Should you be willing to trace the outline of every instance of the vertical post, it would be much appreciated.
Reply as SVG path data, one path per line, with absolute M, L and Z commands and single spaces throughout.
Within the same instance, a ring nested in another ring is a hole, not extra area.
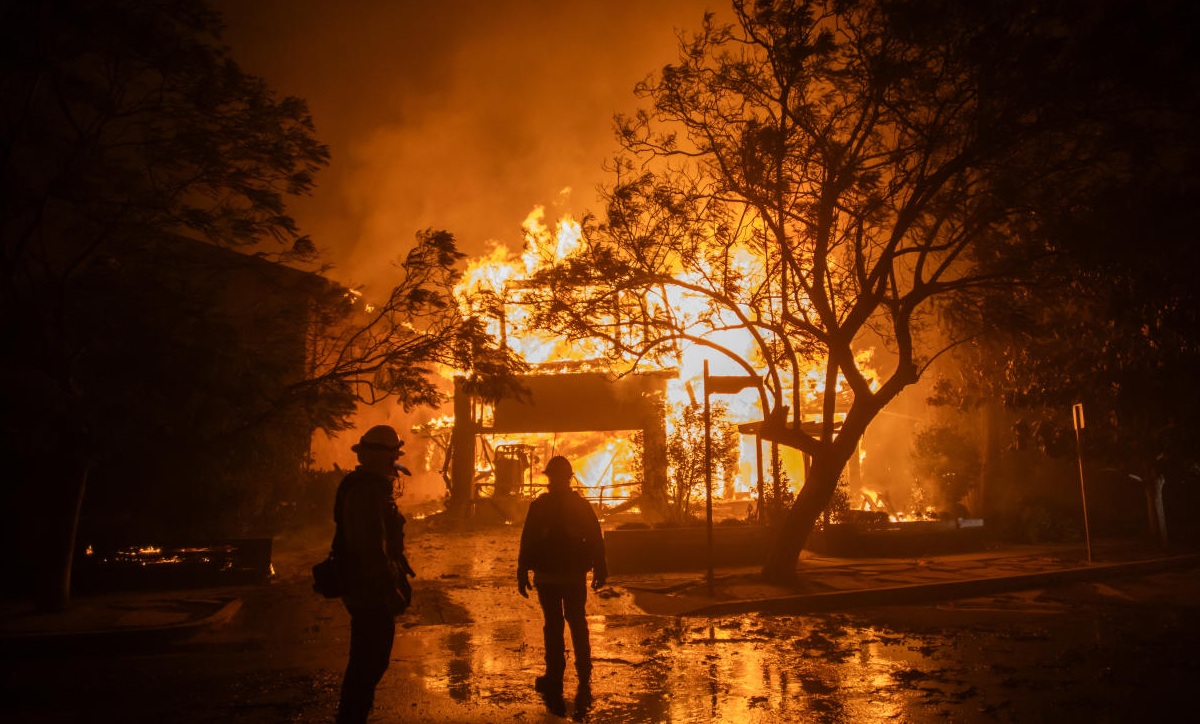
M 704 362 L 703 374 L 704 378 L 704 423 L 705 429 L 704 456 L 706 495 L 707 555 L 707 581 L 709 596 L 714 594 L 714 555 L 712 499 L 711 450 L 711 431 L 709 397 L 709 369 L 707 358 Z
M 639 505 L 644 516 L 654 522 L 667 519 L 668 504 L 667 495 L 667 478 L 666 473 L 667 463 L 665 418 L 661 413 L 646 421 L 643 431 L 644 435 L 643 478 L 641 489 L 641 501 Z
M 760 523 L 766 522 L 767 518 L 764 507 L 765 503 L 764 494 L 764 481 L 762 451 L 762 440 L 756 433 L 755 438 L 756 462 L 757 485 L 758 497 L 758 518 Z
M 465 379 L 461 377 L 456 377 L 454 391 L 454 424 L 451 434 L 451 448 L 453 452 L 451 463 L 451 486 L 449 506 L 456 516 L 466 519 L 470 515 L 474 492 L 475 459 L 476 447 L 476 425 L 471 398 L 464 388 Z
M 1157 474 L 1152 485 L 1154 501 L 1154 509 L 1156 516 L 1156 529 L 1159 539 L 1161 547 L 1165 550 L 1169 550 L 1169 540 L 1166 525 L 1165 512 L 1162 493 L 1165 482 L 1164 476 Z
M 501 295 L 501 302 L 498 316 L 499 328 L 499 345 L 501 349 L 507 349 L 507 330 L 506 309 L 507 289 Z
M 773 492 L 774 498 L 772 507 L 775 520 L 779 520 L 782 516 L 783 511 L 781 474 L 778 442 L 771 441 L 771 463 L 773 479 Z
M 1085 535 L 1087 558 L 1087 563 L 1092 564 L 1092 550 L 1090 542 L 1090 533 L 1084 481 L 1084 471 L 1082 462 L 1081 433 L 1085 425 L 1082 403 L 1076 403 L 1073 407 L 1072 413 L 1077 446 L 1077 455 L 1080 475 L 1081 495 L 1085 527 Z

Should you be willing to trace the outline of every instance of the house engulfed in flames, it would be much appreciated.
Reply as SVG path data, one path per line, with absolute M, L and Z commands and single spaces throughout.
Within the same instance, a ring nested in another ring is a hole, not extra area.
M 490 300 L 485 316 L 495 339 L 521 355 L 531 368 L 518 382 L 528 392 L 519 399 L 505 398 L 492 406 L 467 392 L 462 378 L 454 379 L 454 413 L 413 429 L 434 441 L 429 453 L 441 452 L 440 470 L 449 492 L 450 507 L 465 515 L 485 507 L 507 519 L 519 518 L 521 504 L 545 488 L 540 472 L 549 457 L 561 453 L 573 460 L 579 490 L 603 510 L 637 512 L 646 505 L 662 508 L 666 500 L 642 501 L 643 491 L 665 491 L 667 474 L 666 453 L 668 382 L 678 377 L 677 369 L 661 369 L 616 376 L 594 348 L 567 345 L 547 335 L 534 333 L 525 323 L 526 313 L 518 301 L 526 279 L 547 256 L 558 258 L 579 241 L 580 226 L 568 220 L 561 221 L 554 235 L 543 225 L 540 207 L 525 222 L 527 249 L 521 258 L 499 245 L 490 254 L 471 263 L 457 292 L 465 308 L 484 295 Z M 429 469 L 439 469 L 438 461 L 428 460 Z M 468 313 L 480 314 L 479 308 L 469 308 Z
M 666 490 L 666 423 L 662 401 L 667 381 L 677 375 L 672 369 L 615 377 L 600 371 L 548 371 L 543 367 L 519 380 L 529 393 L 521 399 L 505 398 L 493 406 L 485 406 L 464 391 L 461 379 L 456 381 L 454 422 L 449 441 L 446 464 L 452 503 L 486 500 L 505 518 L 516 517 L 515 503 L 538 493 L 542 483 L 537 473 L 550 455 L 574 449 L 578 483 L 586 496 L 604 509 L 623 510 L 661 507 L 666 501 L 652 501 L 646 497 Z M 641 470 L 631 470 L 629 464 L 629 432 L 639 433 L 643 448 Z M 558 439 L 574 433 L 583 435 L 571 444 L 558 445 Z M 491 443 L 496 438 L 517 437 L 521 442 Z
M 702 371 L 707 360 L 719 376 L 741 371 L 719 357 L 708 357 L 703 349 L 677 348 L 674 367 L 634 372 L 611 370 L 599 346 L 564 341 L 531 328 L 520 300 L 529 276 L 544 264 L 562 258 L 580 243 L 581 226 L 567 216 L 550 229 L 539 206 L 525 219 L 526 250 L 519 257 L 498 244 L 490 254 L 471 263 L 457 292 L 464 305 L 484 297 L 490 330 L 502 344 L 520 353 L 531 369 L 519 382 L 530 394 L 488 405 L 466 392 L 462 379 L 455 379 L 454 413 L 415 429 L 432 439 L 444 457 L 440 468 L 450 494 L 450 507 L 465 515 L 485 504 L 510 521 L 520 516 L 519 505 L 544 487 L 539 471 L 552 454 L 565 454 L 573 461 L 578 489 L 605 512 L 640 511 L 654 518 L 666 507 L 667 482 L 675 473 L 667 460 L 666 443 L 680 419 L 680 409 L 695 402 L 702 389 Z M 742 434 L 732 470 L 713 470 L 714 481 L 725 481 L 713 493 L 726 501 L 746 501 L 738 510 L 750 511 L 763 494 L 763 444 L 754 433 L 763 413 L 755 389 L 740 394 L 724 397 L 729 421 L 739 424 Z M 779 481 L 780 454 L 789 469 L 807 467 L 798 451 L 772 450 L 772 479 Z M 753 341 L 721 339 L 728 348 L 749 348 Z M 858 458 L 852 461 L 851 478 L 856 478 Z M 820 370 L 813 369 L 813 388 L 820 379 Z M 466 310 L 477 315 L 481 310 L 477 305 Z M 436 461 L 429 460 L 431 470 L 439 467 Z

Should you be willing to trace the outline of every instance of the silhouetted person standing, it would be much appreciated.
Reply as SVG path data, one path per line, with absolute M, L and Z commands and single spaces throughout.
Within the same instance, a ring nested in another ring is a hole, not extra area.
M 527 598 L 530 569 L 534 572 L 534 584 L 544 617 L 545 675 L 536 679 L 535 687 L 545 695 L 561 698 L 565 663 L 564 620 L 570 629 L 580 690 L 589 690 L 592 666 L 589 636 L 585 616 L 586 580 L 588 571 L 593 570 L 592 589 L 598 589 L 606 583 L 607 573 L 603 540 L 599 522 L 589 503 L 571 489 L 572 466 L 565 457 L 555 456 L 548 463 L 544 472 L 549 479 L 549 491 L 531 502 L 522 533 L 518 565 L 518 592 Z
M 406 609 L 411 599 L 411 587 L 406 579 L 413 573 L 403 553 L 404 518 L 397 509 L 393 493 L 402 444 L 394 428 L 380 424 L 368 430 L 352 448 L 357 454 L 359 465 L 343 479 L 338 488 L 335 506 L 336 533 L 333 547 L 344 585 L 343 601 L 351 617 L 351 636 L 349 660 L 343 682 L 337 720 L 338 724 L 359 724 L 365 722 L 373 704 L 375 688 L 388 667 L 395 634 L 395 617 Z

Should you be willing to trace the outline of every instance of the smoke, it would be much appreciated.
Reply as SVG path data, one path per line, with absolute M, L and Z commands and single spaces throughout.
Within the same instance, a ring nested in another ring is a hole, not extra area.
M 599 207 L 593 189 L 608 180 L 600 165 L 617 149 L 612 134 L 612 113 L 637 109 L 634 84 L 676 58 L 676 33 L 697 30 L 707 7 L 703 0 L 501 0 L 496 2 L 361 0 L 334 3 L 312 0 L 273 3 L 217 1 L 227 25 L 225 40 L 244 69 L 262 77 L 280 93 L 307 99 L 319 139 L 331 146 L 332 164 L 319 174 L 313 195 L 291 201 L 290 210 L 323 251 L 334 280 L 363 288 L 368 301 L 386 293 L 394 281 L 393 262 L 410 247 L 415 231 L 428 227 L 452 230 L 466 253 L 481 257 L 495 240 L 516 251 L 522 247 L 521 223 L 536 205 L 546 206 L 547 223 Z M 871 426 L 865 439 L 861 486 L 903 499 L 912 485 L 908 450 L 913 430 L 924 422 L 926 389 L 911 389 Z M 353 429 L 330 441 L 315 435 L 313 451 L 319 467 L 354 465 L 349 446 L 369 425 L 389 421 L 408 441 L 406 462 L 424 461 L 426 443 L 407 431 L 436 413 L 422 410 L 409 414 L 387 403 L 362 411 Z M 413 498 L 434 498 L 445 490 L 435 471 L 408 483 Z M 801 457 L 785 450 L 783 464 L 795 482 L 803 478 Z M 752 456 L 743 455 L 743 474 L 751 481 Z M 563 440 L 570 455 L 587 453 Z M 719 2 L 710 9 L 728 14 L 726 2 Z
M 241 3 L 223 0 L 216 4 L 227 20 L 226 41 L 241 64 L 282 93 L 307 99 L 320 139 L 331 146 L 332 165 L 320 174 L 313 196 L 293 201 L 291 209 L 334 267 L 329 276 L 345 284 L 365 285 L 368 298 L 390 288 L 391 262 L 408 248 L 416 230 L 431 227 L 452 230 L 470 255 L 483 253 L 487 240 L 498 240 L 520 249 L 520 223 L 536 204 L 547 205 L 552 213 L 596 208 L 594 188 L 606 180 L 600 165 L 616 148 L 611 131 L 612 113 L 637 108 L 633 84 L 675 58 L 676 28 L 691 31 L 699 26 L 706 5 L 698 0 L 641 3 L 630 0 L 426 3 L 379 0 L 339 3 L 302 0 L 286 3 Z M 567 202 L 559 192 L 568 187 L 576 190 Z
M 313 195 L 291 200 L 289 209 L 334 268 L 326 275 L 341 283 L 362 288 L 368 301 L 384 296 L 395 282 L 393 262 L 406 252 L 419 228 L 444 228 L 456 234 L 464 251 L 473 256 L 484 254 L 491 240 L 521 249 L 521 224 L 534 206 L 545 205 L 550 219 L 598 207 L 593 190 L 607 179 L 600 166 L 617 148 L 611 131 L 613 113 L 637 108 L 633 85 L 675 58 L 677 28 L 689 31 L 699 27 L 706 5 L 698 0 L 570 0 L 502 1 L 496 2 L 361 0 L 336 3 L 313 0 L 272 3 L 215 0 L 227 26 L 224 39 L 243 68 L 264 78 L 278 93 L 307 99 L 319 140 L 331 146 L 332 164 L 319 174 Z M 424 461 L 426 442 L 408 434 L 410 427 L 438 413 L 403 410 L 386 403 L 359 412 L 354 428 L 331 440 L 318 433 L 312 443 L 317 467 L 354 466 L 351 446 L 360 431 L 380 422 L 393 424 L 408 441 L 408 462 Z M 426 473 L 416 466 L 408 489 L 414 498 L 434 498 L 445 491 L 437 472 Z

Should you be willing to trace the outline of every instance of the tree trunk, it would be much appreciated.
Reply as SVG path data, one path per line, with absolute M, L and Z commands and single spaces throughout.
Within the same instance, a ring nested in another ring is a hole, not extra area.
M 88 463 L 82 460 L 66 461 L 61 479 L 51 481 L 54 490 L 50 493 L 50 514 L 41 550 L 43 561 L 36 581 L 35 598 L 35 609 L 40 612 L 62 611 L 69 605 L 70 601 L 73 560 L 81 511 L 89 472 Z
M 773 532 L 771 546 L 761 574 L 769 581 L 784 583 L 795 580 L 797 561 L 815 522 L 830 502 L 848 457 L 839 453 L 842 444 L 815 457 L 804 486 L 784 518 Z
M 473 416 L 470 395 L 465 391 L 463 378 L 456 378 L 454 393 L 454 425 L 452 429 L 450 446 L 451 456 L 450 468 L 451 476 L 451 486 L 447 512 L 455 519 L 464 519 L 470 515 L 472 502 L 474 498 L 476 437 L 477 427 Z
M 649 522 L 661 522 L 671 519 L 672 509 L 668 496 L 666 434 L 665 417 L 659 416 L 648 421 L 643 429 L 643 479 L 640 508 L 643 517 Z M 683 496 L 691 487 L 683 488 L 684 482 L 681 478 L 677 492 Z M 682 516 L 684 506 L 680 505 L 677 498 L 674 513 Z
M 998 497 L 1000 475 L 1001 451 L 1000 429 L 1003 423 L 1001 418 L 1002 410 L 998 401 L 990 399 L 983 403 L 980 410 L 982 432 L 981 437 L 981 465 L 978 486 L 979 507 L 971 511 L 974 517 L 982 518 L 997 531 L 1003 523 L 997 516 L 997 512 L 1000 508 Z

